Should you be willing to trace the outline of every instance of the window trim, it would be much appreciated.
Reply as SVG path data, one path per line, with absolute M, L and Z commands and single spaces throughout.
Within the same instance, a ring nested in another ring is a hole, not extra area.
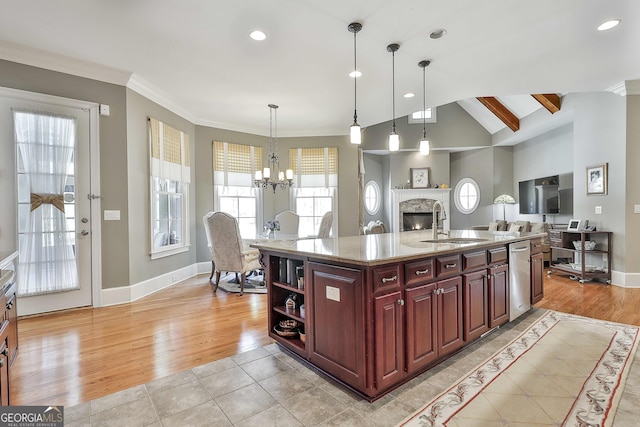
M 364 187 L 364 195 L 363 199 L 365 200 L 364 206 L 366 212 L 370 215 L 375 215 L 380 211 L 381 207 L 381 198 L 382 194 L 381 189 L 378 183 L 374 180 L 369 180 Z M 375 204 L 374 209 L 369 209 L 367 205 L 366 200 L 367 187 L 371 185 L 374 190 L 376 194 L 376 200 Z
M 474 213 L 478 208 L 480 204 L 481 194 L 480 187 L 477 182 L 473 179 L 469 177 L 465 177 L 458 181 L 454 191 L 454 203 L 456 207 L 459 212 L 466 215 Z M 463 207 L 460 201 L 460 195 L 462 188 L 466 184 L 470 184 L 475 187 L 477 195 L 476 201 L 474 205 L 468 209 Z

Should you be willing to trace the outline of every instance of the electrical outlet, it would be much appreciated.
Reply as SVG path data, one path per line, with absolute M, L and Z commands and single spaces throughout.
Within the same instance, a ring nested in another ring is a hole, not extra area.
M 602 214 L 602 206 L 596 206 L 595 209 L 595 214 Z
M 640 214 L 640 205 L 636 204 L 635 206 L 634 204 L 634 213 L 638 214 L 639 212 Z

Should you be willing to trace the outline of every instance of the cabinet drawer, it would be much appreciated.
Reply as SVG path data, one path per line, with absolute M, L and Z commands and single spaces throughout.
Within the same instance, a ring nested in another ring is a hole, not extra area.
M 482 250 L 483 251 L 479 251 L 468 253 L 462 254 L 463 271 L 466 271 L 486 266 L 487 262 L 487 258 L 486 251 Z
M 506 247 L 502 247 L 498 248 L 494 248 L 487 251 L 488 259 L 488 263 L 489 265 L 506 263 L 507 259 L 507 251 Z
M 440 257 L 436 258 L 436 272 L 437 278 L 447 277 L 461 273 L 461 268 L 460 255 L 452 255 L 448 256 Z
M 408 286 L 416 285 L 426 283 L 435 277 L 434 266 L 434 258 L 405 263 L 404 267 L 406 284 Z
M 540 239 L 534 239 L 530 241 L 531 243 L 531 252 L 529 253 L 534 254 L 541 253 L 542 251 L 542 240 Z
M 394 264 L 394 265 L 378 267 L 372 270 L 372 276 L 373 292 L 375 293 L 393 290 L 399 288 L 401 282 L 400 271 L 400 264 Z

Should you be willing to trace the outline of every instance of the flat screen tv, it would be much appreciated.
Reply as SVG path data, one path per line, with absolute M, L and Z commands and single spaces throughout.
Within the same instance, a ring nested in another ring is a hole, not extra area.
M 560 208 L 559 175 L 545 177 L 519 182 L 519 200 L 520 214 L 560 214 Z

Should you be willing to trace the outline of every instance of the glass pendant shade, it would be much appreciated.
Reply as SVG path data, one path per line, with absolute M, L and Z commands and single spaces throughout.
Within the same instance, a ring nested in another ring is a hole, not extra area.
M 419 147 L 419 151 L 421 155 L 425 156 L 430 154 L 430 144 L 429 140 L 423 138 L 420 142 Z
M 361 144 L 361 129 L 359 125 L 355 123 L 350 127 L 350 140 L 351 144 L 357 144 L 357 145 Z
M 397 133 L 394 132 L 389 135 L 389 151 L 390 151 L 394 152 L 399 150 L 400 143 L 399 136 Z

